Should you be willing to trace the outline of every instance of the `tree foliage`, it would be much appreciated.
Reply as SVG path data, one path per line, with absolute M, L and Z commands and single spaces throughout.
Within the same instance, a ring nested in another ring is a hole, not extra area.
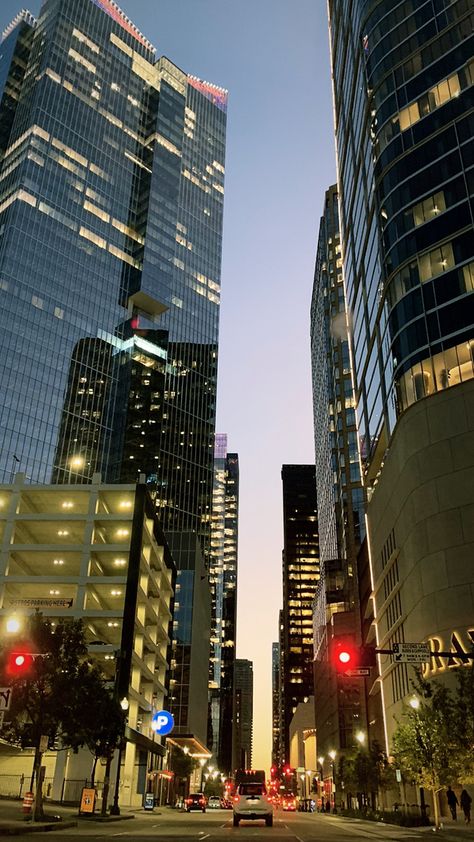
M 361 746 L 340 759 L 338 771 L 338 785 L 348 794 L 357 795 L 363 806 L 371 802 L 374 806 L 375 796 L 380 790 L 384 791 L 393 785 L 394 771 L 379 743 L 375 739 L 368 749 Z
M 109 756 L 123 731 L 123 715 L 106 684 L 99 667 L 89 661 L 83 625 L 80 620 L 63 620 L 54 625 L 37 612 L 27 619 L 25 633 L 21 642 L 5 644 L 0 656 L 0 664 L 4 682 L 12 687 L 12 699 L 10 709 L 6 715 L 2 735 L 6 739 L 23 747 L 30 746 L 35 747 L 34 776 L 38 781 L 42 755 L 41 738 L 47 736 L 51 742 L 58 740 L 63 747 L 71 747 L 75 750 L 86 744 L 97 756 Z M 21 646 L 22 651 L 34 653 L 33 669 L 25 676 L 8 676 L 5 671 L 9 652 Z M 35 813 L 42 815 L 41 786 L 36 798 Z
M 398 767 L 416 783 L 432 792 L 435 811 L 435 824 L 439 827 L 439 811 L 437 793 L 446 786 L 460 781 L 473 771 L 474 725 L 473 696 L 474 684 L 474 670 L 472 666 L 458 670 L 456 688 L 454 692 L 439 682 L 431 682 L 419 676 L 415 685 L 417 706 L 405 705 L 402 718 L 393 737 L 393 752 Z

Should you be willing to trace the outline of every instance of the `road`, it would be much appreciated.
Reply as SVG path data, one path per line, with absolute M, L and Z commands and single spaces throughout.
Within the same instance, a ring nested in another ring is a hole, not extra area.
M 417 839 L 422 842 L 424 835 L 415 829 L 409 829 L 321 814 L 289 813 L 275 812 L 273 828 L 267 828 L 263 822 L 242 822 L 238 828 L 233 828 L 231 811 L 221 810 L 209 810 L 204 814 L 197 812 L 187 814 L 165 808 L 149 813 L 138 812 L 132 820 L 103 824 L 81 820 L 77 828 L 59 830 L 48 834 L 49 842 L 58 842 L 66 838 L 75 837 L 81 840 L 100 840 L 104 838 L 127 842 L 138 839 L 142 842 L 186 842 L 208 840 L 215 842 L 246 842 L 250 840 L 267 840 L 271 842 L 355 842 L 359 840 L 371 840 L 379 842 L 402 842 Z M 35 833 L 33 840 L 44 839 L 45 833 Z M 22 835 L 18 838 L 31 840 L 32 836 Z

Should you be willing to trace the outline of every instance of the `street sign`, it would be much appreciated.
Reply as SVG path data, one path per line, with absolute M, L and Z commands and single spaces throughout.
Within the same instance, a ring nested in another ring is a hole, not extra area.
M 170 733 L 174 727 L 174 717 L 169 711 L 162 710 L 155 713 L 152 718 L 151 727 L 158 735 L 164 736 Z
M 428 643 L 393 643 L 393 659 L 395 663 L 425 663 L 429 662 L 430 654 L 430 648 Z
M 344 675 L 352 677 L 370 676 L 371 672 L 370 668 L 364 668 L 356 668 L 345 671 Z
M 8 711 L 10 707 L 11 700 L 12 694 L 12 687 L 2 687 L 0 690 L 0 711 Z

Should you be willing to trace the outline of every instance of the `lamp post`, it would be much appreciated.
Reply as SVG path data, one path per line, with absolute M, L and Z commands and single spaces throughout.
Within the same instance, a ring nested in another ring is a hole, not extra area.
M 324 807 L 324 765 L 323 767 L 325 757 L 320 755 L 317 759 L 319 770 L 319 780 L 320 784 L 319 789 L 319 794 L 321 798 L 321 806 Z
M 331 759 L 332 779 L 332 791 L 334 807 L 333 808 L 334 812 L 336 809 L 336 795 L 335 772 L 335 760 L 337 752 L 334 750 L 329 751 L 329 755 Z
M 125 735 L 123 734 L 120 741 L 118 749 L 117 767 L 113 803 L 110 808 L 110 815 L 120 815 L 119 798 L 120 779 L 122 754 L 125 741 Z M 124 712 L 128 710 L 129 704 L 128 699 L 125 697 L 120 700 L 120 707 Z

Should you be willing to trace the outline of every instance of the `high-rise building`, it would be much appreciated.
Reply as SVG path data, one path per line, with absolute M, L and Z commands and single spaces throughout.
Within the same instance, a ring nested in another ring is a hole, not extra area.
M 337 187 L 332 185 L 326 193 L 323 214 L 320 224 L 311 308 L 311 340 L 316 476 L 321 575 L 314 604 L 314 678 L 315 714 L 319 755 L 328 758 L 330 751 L 352 748 L 355 732 L 363 724 L 364 680 L 336 675 L 331 663 L 331 653 L 338 636 L 350 634 L 360 641 L 360 625 L 358 608 L 357 555 L 365 528 L 363 490 L 361 484 L 358 443 L 345 304 L 339 224 Z M 326 771 L 329 777 L 331 765 L 327 764 Z
M 234 711 L 234 672 L 236 636 L 238 527 L 239 481 L 239 464 L 238 455 L 227 451 L 227 434 L 216 434 L 214 469 L 214 479 L 209 566 L 209 576 L 212 603 L 211 624 L 211 649 L 209 673 L 210 729 L 208 744 L 220 770 L 228 774 L 232 773 L 232 735 Z
M 289 735 L 290 723 L 298 705 L 313 695 L 313 603 L 320 574 L 315 465 L 282 465 L 283 507 L 283 535 L 284 545 L 282 555 L 283 593 L 283 638 L 281 690 L 284 697 L 282 748 L 284 755 L 281 762 L 289 762 Z
M 234 669 L 235 705 L 233 736 L 232 763 L 233 770 L 238 769 L 248 769 L 252 767 L 253 714 L 253 662 L 245 659 L 236 659 Z
M 472 97 L 474 79 L 472 6 L 463 0 L 395 3 L 391 0 L 370 4 L 362 0 L 328 0 L 334 93 L 341 240 L 363 475 L 368 495 L 369 548 L 378 642 L 386 649 L 398 642 L 432 640 L 435 648 L 452 646 L 457 655 L 450 666 L 462 665 L 462 651 L 468 646 L 474 612 L 472 566 L 462 561 L 472 555 L 472 469 L 474 361 L 474 264 L 472 151 L 473 147 Z M 403 698 L 410 692 L 411 667 L 384 659 L 381 665 L 388 745 Z M 431 661 L 427 674 L 453 676 L 440 657 Z
M 282 761 L 280 747 L 281 719 L 281 708 L 280 699 L 281 695 L 280 688 L 280 646 L 278 642 L 272 643 L 272 755 L 271 759 L 272 767 L 279 768 Z
M 196 531 L 207 555 L 211 514 L 227 92 L 182 71 L 166 58 L 157 58 L 153 47 L 112 0 L 49 0 L 42 5 L 38 21 L 23 13 L 4 32 L 0 65 L 0 147 L 0 285 L 1 353 L 0 476 L 7 482 L 15 470 L 24 470 L 32 482 L 88 482 L 97 470 L 109 481 L 128 481 L 142 473 L 156 490 L 157 504 L 165 531 Z

